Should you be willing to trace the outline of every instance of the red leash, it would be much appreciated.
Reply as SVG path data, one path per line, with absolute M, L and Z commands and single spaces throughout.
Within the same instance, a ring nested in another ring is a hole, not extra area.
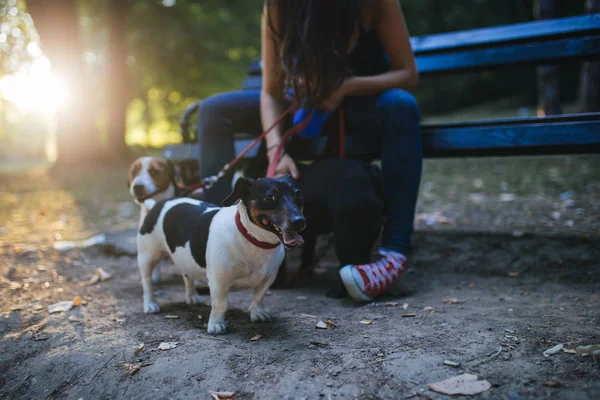
M 210 188 L 219 180 L 253 148 L 259 143 L 278 125 L 279 125 L 288 114 L 298 107 L 298 104 L 294 99 L 291 105 L 263 132 L 258 136 L 237 156 L 230 162 L 224 165 L 219 172 L 215 175 L 204 178 L 200 183 L 184 188 L 188 194 L 197 191 L 202 191 Z M 269 161 L 269 165 L 266 176 L 271 177 L 275 176 L 276 168 L 283 154 L 285 144 L 288 139 L 302 130 L 308 123 L 311 119 L 314 111 L 313 109 L 307 117 L 298 124 L 287 130 L 282 136 L 281 141 L 278 146 L 274 157 Z M 344 158 L 345 154 L 345 117 L 342 107 L 339 110 L 339 150 L 340 158 Z

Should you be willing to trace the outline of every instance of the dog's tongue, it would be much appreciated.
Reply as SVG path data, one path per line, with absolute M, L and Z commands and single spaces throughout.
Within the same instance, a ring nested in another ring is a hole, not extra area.
M 300 234 L 298 232 L 288 231 L 283 231 L 283 240 L 285 245 L 288 246 L 293 246 L 301 244 L 305 243 L 304 242 L 304 241 Z

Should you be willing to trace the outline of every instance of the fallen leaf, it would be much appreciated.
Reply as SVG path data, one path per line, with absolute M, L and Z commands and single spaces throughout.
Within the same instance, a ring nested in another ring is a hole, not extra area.
M 316 318 L 314 319 L 318 318 L 317 316 L 308 314 L 300 314 L 301 317 L 310 318 Z
M 392 307 L 395 306 L 396 306 L 400 303 L 396 302 L 388 302 L 384 303 L 384 306 Z
M 323 347 L 328 345 L 328 343 L 327 342 L 311 341 L 310 344 L 317 346 L 321 346 Z
M 332 327 L 337 327 L 337 326 L 333 321 L 329 320 L 324 320 L 326 321 L 323 321 L 327 326 Z
M 135 347 L 134 355 L 138 355 L 139 354 L 143 351 L 144 347 L 144 343 L 140 343 L 139 345 Z
M 458 304 L 464 303 L 464 301 L 457 298 L 447 298 L 443 300 L 443 303 Z
M 166 314 L 165 319 L 177 319 L 180 317 L 176 315 L 167 315 Z
M 412 313 L 408 314 L 403 314 L 401 317 L 405 318 L 410 317 L 416 317 L 416 314 Z
M 316 328 L 321 329 L 327 329 L 328 327 L 328 326 L 325 322 L 321 321 L 318 321 L 316 325 Z
M 249 340 L 253 341 L 257 341 L 263 336 L 261 335 L 257 335 L 253 337 Z
M 444 360 L 443 363 L 445 365 L 453 367 L 459 367 L 460 365 L 460 363 L 449 360 Z
M 70 315 L 68 319 L 70 322 L 81 323 L 83 322 L 83 320 L 73 315 Z
M 559 382 L 550 380 L 548 381 L 546 381 L 543 385 L 547 387 L 557 388 L 561 387 L 561 384 Z
M 89 286 L 94 284 L 100 281 L 103 282 L 111 278 L 113 276 L 112 275 L 101 268 L 97 268 L 95 272 L 90 276 L 89 280 L 80 283 L 81 286 Z
M 572 354 L 577 354 L 577 351 L 574 349 L 563 348 L 563 352 L 565 353 Z
M 553 355 L 559 352 L 564 346 L 563 344 L 559 344 L 543 352 L 543 355 L 546 357 Z
M 81 298 L 80 296 L 76 296 L 73 301 L 73 307 L 77 307 L 81 305 Z
M 179 342 L 161 342 L 158 347 L 159 350 L 167 350 L 172 349 L 177 347 L 178 343 Z
M 403 310 L 406 310 L 408 307 L 409 306 L 408 303 L 403 303 L 401 307 Z
M 491 384 L 487 380 L 478 381 L 476 375 L 466 374 L 462 374 L 439 382 L 428 385 L 430 389 L 436 392 L 449 395 L 473 395 L 483 393 L 491 388 Z
M 593 345 L 581 346 L 580 346 L 575 349 L 578 354 L 583 355 L 594 355 L 600 352 L 600 344 L 591 344 Z
M 423 311 L 435 312 L 435 308 L 434 308 L 430 306 L 425 306 L 427 307 L 424 307 Z
M 74 306 L 74 301 L 63 301 L 48 306 L 48 311 L 49 313 L 53 313 L 67 311 L 71 310 Z
M 10 307 L 10 311 L 17 311 L 22 310 L 27 306 L 25 305 L 14 305 Z
M 360 323 L 362 324 L 369 325 L 373 323 L 373 321 L 371 320 L 361 320 Z
M 128 376 L 132 376 L 134 375 L 141 370 L 141 368 L 154 364 L 149 362 L 148 362 L 145 362 L 141 363 L 134 363 L 136 364 L 130 363 L 124 363 L 125 368 L 128 375 Z
M 216 400 L 224 400 L 231 399 L 235 396 L 235 392 L 222 392 L 210 391 L 209 394 Z
M 521 274 L 518 272 L 508 272 L 508 276 L 511 277 L 517 277 Z

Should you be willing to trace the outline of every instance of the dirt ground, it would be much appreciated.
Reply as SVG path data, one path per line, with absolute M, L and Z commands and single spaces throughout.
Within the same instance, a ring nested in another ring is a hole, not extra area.
M 446 161 L 427 162 L 419 202 L 413 264 L 393 293 L 370 305 L 324 297 L 337 263 L 331 251 L 325 252 L 313 280 L 300 288 L 271 290 L 264 302 L 275 318 L 272 324 L 252 324 L 246 311 L 251 294 L 242 291 L 230 295 L 229 334 L 215 338 L 206 334 L 209 305 L 185 305 L 182 280 L 172 265 L 163 264 L 163 282 L 156 287 L 161 314 L 143 314 L 138 270 L 130 245 L 138 213 L 125 192 L 125 166 L 50 174 L 43 168 L 22 167 L 0 173 L 0 399 L 210 399 L 209 391 L 233 391 L 238 399 L 441 399 L 449 397 L 429 390 L 428 384 L 468 372 L 488 381 L 492 387 L 476 398 L 503 399 L 600 399 L 600 360 L 563 351 L 545 358 L 542 352 L 560 343 L 568 350 L 600 342 L 600 156 Z M 100 232 L 108 232 L 111 244 L 61 253 L 51 247 L 55 241 L 86 238 Z M 80 296 L 82 304 L 69 311 L 49 314 L 47 306 Z M 112 275 L 111 279 L 88 286 L 82 285 L 99 266 Z M 161 342 L 177 342 L 172 350 L 157 350 Z M 318 320 L 333 322 L 327 329 L 315 329 Z M 459 366 L 444 365 L 444 361 L 456 362 Z M 207 289 L 199 289 L 209 302 Z

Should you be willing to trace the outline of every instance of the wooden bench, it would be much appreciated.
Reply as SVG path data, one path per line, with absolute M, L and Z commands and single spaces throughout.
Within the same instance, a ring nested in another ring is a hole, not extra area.
M 600 60 L 600 13 L 581 16 L 515 24 L 411 38 L 411 42 L 420 74 L 422 78 L 460 72 L 515 68 L 525 65 L 556 65 L 566 62 Z M 574 154 L 600 152 L 600 112 L 591 113 L 507 119 L 457 123 L 422 125 L 423 150 L 426 157 L 443 157 L 509 155 Z M 177 161 L 193 155 L 201 156 L 197 144 L 186 143 L 165 148 L 164 156 Z M 251 64 L 248 75 L 243 84 L 242 90 L 259 90 L 261 86 L 261 62 Z M 347 145 L 346 153 L 351 155 L 356 152 L 377 151 L 376 143 L 357 143 L 353 146 L 351 140 Z M 251 141 L 250 136 L 241 133 L 235 136 L 235 148 L 237 154 Z M 256 150 L 245 156 L 253 158 L 256 154 Z M 191 106 L 188 112 L 195 111 Z

